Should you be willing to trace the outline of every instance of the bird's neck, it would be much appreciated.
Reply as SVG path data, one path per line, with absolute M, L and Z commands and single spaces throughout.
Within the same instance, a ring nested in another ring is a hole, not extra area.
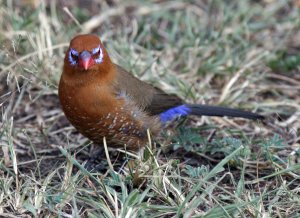
M 107 85 L 113 83 L 113 81 L 115 77 L 116 72 L 115 68 L 113 64 L 108 64 L 104 66 L 99 65 L 95 68 L 90 69 L 86 71 L 77 70 L 72 68 L 68 66 L 64 66 L 64 72 L 62 76 L 62 80 L 66 83 L 66 85 L 79 87 L 83 86 L 87 86 L 92 84 L 94 83 L 101 84 L 105 84 Z

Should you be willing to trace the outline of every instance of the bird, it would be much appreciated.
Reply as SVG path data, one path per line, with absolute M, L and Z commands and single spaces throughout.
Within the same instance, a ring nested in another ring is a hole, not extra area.
M 237 117 L 255 120 L 265 119 L 262 115 L 238 109 L 234 109 L 221 106 L 214 106 L 199 104 L 193 104 L 187 103 L 176 95 L 167 93 L 160 89 L 137 78 L 117 64 L 113 63 L 107 51 L 98 36 L 93 34 L 82 34 L 74 37 L 71 41 L 65 55 L 63 69 L 59 83 L 58 93 L 61 106 L 64 113 L 71 124 L 83 135 L 95 143 L 102 145 L 104 136 L 109 147 L 120 148 L 124 147 L 128 150 L 133 151 L 138 151 L 146 145 L 148 141 L 148 130 L 155 137 L 174 120 L 191 115 L 202 116 L 222 116 Z

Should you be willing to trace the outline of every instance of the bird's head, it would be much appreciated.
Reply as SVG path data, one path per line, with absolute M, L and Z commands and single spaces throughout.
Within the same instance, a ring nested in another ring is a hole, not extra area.
M 102 64 L 102 67 L 110 63 L 110 60 L 108 55 L 99 38 L 95 35 L 89 34 L 79 35 L 75 37 L 71 40 L 70 45 L 65 57 L 65 64 L 69 68 L 78 70 L 83 71 L 94 69 L 98 69 Z

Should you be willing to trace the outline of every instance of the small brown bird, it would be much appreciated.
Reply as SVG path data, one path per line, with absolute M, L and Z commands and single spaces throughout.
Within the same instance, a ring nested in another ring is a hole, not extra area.
M 112 63 L 106 50 L 98 37 L 94 35 L 89 34 L 85 35 L 79 35 L 72 39 L 65 56 L 63 71 L 59 85 L 59 96 L 63 111 L 70 122 L 78 131 L 91 140 L 97 143 L 102 143 L 104 137 L 106 137 L 109 146 L 120 147 L 126 146 L 130 150 L 137 150 L 142 147 L 147 143 L 147 128 L 154 136 L 159 133 L 162 128 L 177 117 L 190 115 L 223 116 L 240 117 L 250 119 L 264 119 L 261 115 L 236 109 L 214 106 L 195 104 L 187 104 L 177 96 L 168 94 L 159 89 L 141 81 L 116 64 Z

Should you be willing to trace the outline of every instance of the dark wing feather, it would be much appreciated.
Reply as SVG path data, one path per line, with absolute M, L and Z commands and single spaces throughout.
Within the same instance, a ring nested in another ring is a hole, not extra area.
M 133 99 L 136 104 L 147 112 L 151 115 L 156 115 L 166 110 L 179 105 L 183 104 L 183 101 L 177 96 L 173 94 L 168 94 L 163 91 L 162 90 L 151 85 L 138 79 L 121 67 L 117 65 L 115 65 L 117 73 L 117 77 L 115 87 L 118 93 L 124 92 Z

